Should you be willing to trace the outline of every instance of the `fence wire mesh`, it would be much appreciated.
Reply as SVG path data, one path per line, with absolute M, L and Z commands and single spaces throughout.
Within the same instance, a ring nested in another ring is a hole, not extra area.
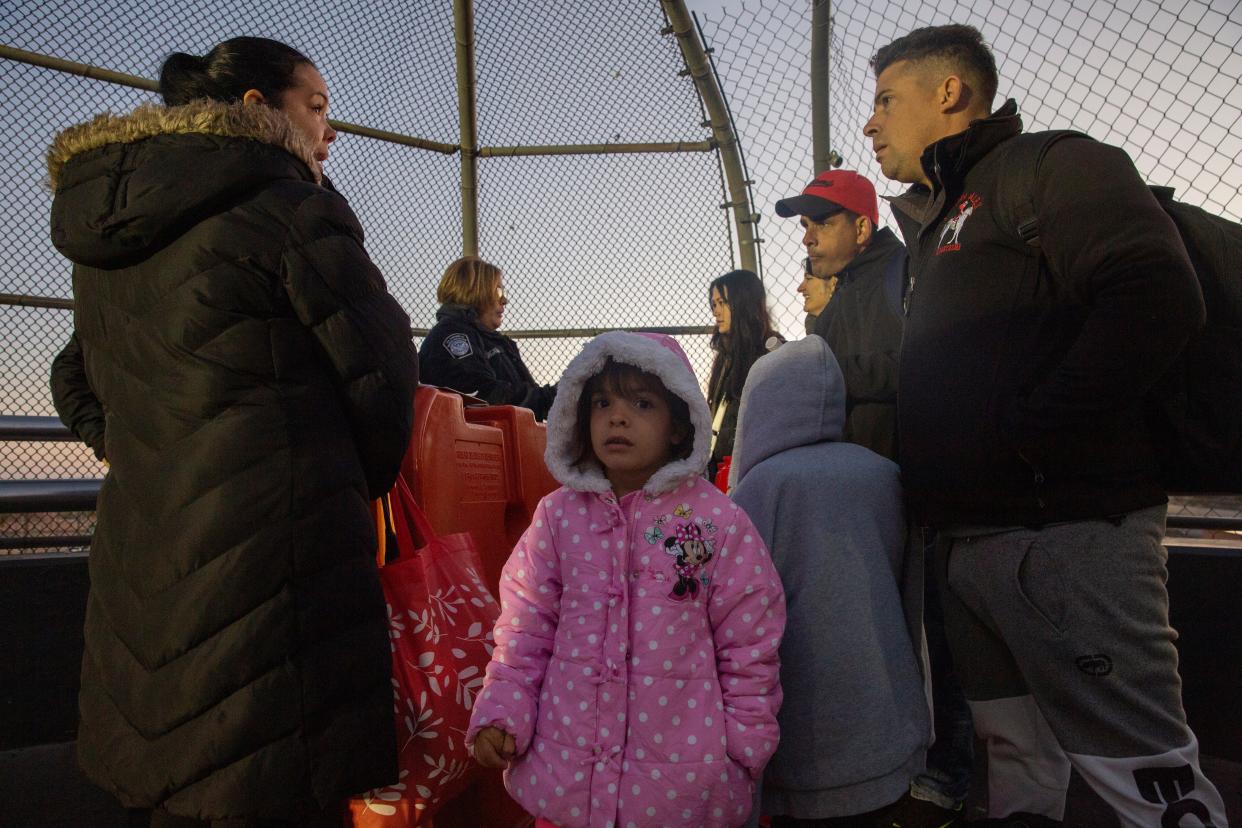
M 1238 3 L 1063 0 L 955 0 L 940 4 L 878 1 L 833 3 L 830 121 L 834 150 L 888 195 L 898 188 L 881 177 L 860 130 L 870 112 L 873 80 L 866 62 L 878 47 L 918 26 L 959 21 L 978 26 L 994 47 L 1001 72 L 1000 97 L 1015 97 L 1030 129 L 1073 127 L 1126 148 L 1149 181 L 1176 186 L 1180 199 L 1241 219 L 1242 22 Z M 708 325 L 706 284 L 735 261 L 716 153 L 488 157 L 479 159 L 480 253 L 503 267 L 511 303 L 506 326 L 516 330 Z M 202 53 L 219 41 L 242 32 L 285 40 L 315 58 L 332 88 L 334 118 L 454 145 L 459 141 L 452 4 L 448 0 L 329 5 L 312 14 L 292 4 L 194 0 L 50 0 L 0 6 L 0 43 L 149 78 L 172 50 Z M 515 3 L 481 0 L 475 4 L 479 144 L 485 146 L 701 141 L 710 137 L 697 95 L 656 0 Z M 691 3 L 714 59 L 749 164 L 770 305 L 778 328 L 793 339 L 803 334 L 801 299 L 796 292 L 803 252 L 797 222 L 774 217 L 774 201 L 798 192 L 811 177 L 810 0 L 701 0 Z M 434 324 L 435 285 L 445 265 L 460 253 L 459 158 L 346 134 L 334 147 L 328 171 L 368 229 L 367 247 L 418 329 Z M 0 292 L 68 298 L 70 267 L 50 245 L 43 155 L 55 132 L 101 111 L 125 112 L 154 94 L 0 58 L 0 184 L 10 201 L 5 231 L 0 236 Z M 46 371 L 72 328 L 70 311 L 0 305 L 0 414 L 51 414 Z M 0 478 L 97 476 L 94 456 L 78 446 L 0 443 Z M 553 382 L 584 339 L 524 338 L 522 352 L 539 381 Z M 681 338 L 704 382 L 711 357 L 705 335 Z M 1237 516 L 1242 507 L 1193 502 L 1187 511 Z

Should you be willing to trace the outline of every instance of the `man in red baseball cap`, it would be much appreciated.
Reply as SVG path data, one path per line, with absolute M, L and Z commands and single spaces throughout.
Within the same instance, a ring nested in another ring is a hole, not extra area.
M 895 461 L 897 453 L 897 396 L 899 357 L 903 334 L 907 252 L 892 230 L 878 227 L 877 197 L 873 183 L 855 171 L 831 170 L 819 174 L 799 195 L 776 202 L 776 212 L 782 217 L 800 216 L 812 277 L 825 280 L 838 277 L 838 287 L 811 331 L 828 341 L 845 378 L 847 418 L 844 437 Z M 973 734 L 969 708 L 953 674 L 934 578 L 926 577 L 924 626 L 930 655 L 930 677 L 935 705 L 936 737 L 924 770 L 908 781 L 909 789 L 893 806 L 883 824 L 907 826 L 946 826 L 957 823 L 970 782 Z M 797 691 L 786 688 L 786 700 Z
M 871 181 L 854 171 L 831 170 L 819 174 L 799 195 L 777 201 L 775 211 L 782 217 L 800 216 L 810 267 L 810 276 L 820 280 L 838 279 L 835 293 L 814 322 L 812 332 L 825 338 L 844 372 L 847 396 L 845 439 L 865 446 L 890 459 L 896 458 L 896 390 L 898 358 L 902 333 L 902 302 L 906 257 L 905 248 L 889 228 L 878 228 L 877 194 Z M 808 302 L 816 291 L 805 290 Z

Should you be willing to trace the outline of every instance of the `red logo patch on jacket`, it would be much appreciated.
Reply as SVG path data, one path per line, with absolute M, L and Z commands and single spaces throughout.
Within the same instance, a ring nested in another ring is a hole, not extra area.
M 961 249 L 959 238 L 966 221 L 982 203 L 981 197 L 975 193 L 970 193 L 962 196 L 957 203 L 957 213 L 948 219 L 941 232 L 935 256 L 943 253 L 957 251 Z

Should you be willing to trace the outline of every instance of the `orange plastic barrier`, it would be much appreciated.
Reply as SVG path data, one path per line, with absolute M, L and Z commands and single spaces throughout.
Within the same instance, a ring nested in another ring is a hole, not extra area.
M 512 548 L 529 525 L 540 500 L 560 485 L 547 469 L 544 457 L 546 442 L 546 426 L 536 422 L 532 410 L 511 406 L 466 407 L 464 416 L 468 422 L 499 428 L 505 436 L 505 462 L 509 500 L 506 507 L 505 522 L 506 535 Z
M 505 531 L 505 511 L 509 500 L 503 432 L 495 428 L 468 423 L 464 418 L 462 398 L 456 394 L 421 385 L 415 395 L 415 429 L 400 471 L 435 530 L 442 534 L 469 531 L 478 545 L 484 568 L 484 580 L 495 594 L 500 571 L 511 550 Z
M 464 407 L 461 395 L 427 386 L 419 386 L 415 399 L 416 428 L 400 472 L 438 534 L 469 531 L 480 549 L 486 585 L 496 594 L 501 571 L 517 539 L 529 524 L 539 500 L 558 485 L 543 463 L 547 429 L 535 422 L 531 411 L 510 406 Z M 517 828 L 534 822 L 505 792 L 499 771 L 487 771 L 471 787 L 436 813 L 433 828 L 475 828 L 482 826 Z

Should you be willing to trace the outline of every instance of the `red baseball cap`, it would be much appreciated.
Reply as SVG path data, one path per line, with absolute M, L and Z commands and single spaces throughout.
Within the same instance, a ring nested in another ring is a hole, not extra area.
M 843 210 L 847 210 L 870 219 L 873 225 L 878 225 L 878 208 L 875 188 L 869 180 L 856 172 L 843 170 L 830 170 L 819 174 L 799 195 L 777 201 L 775 206 L 776 212 L 780 217 L 805 216 L 820 220 Z

